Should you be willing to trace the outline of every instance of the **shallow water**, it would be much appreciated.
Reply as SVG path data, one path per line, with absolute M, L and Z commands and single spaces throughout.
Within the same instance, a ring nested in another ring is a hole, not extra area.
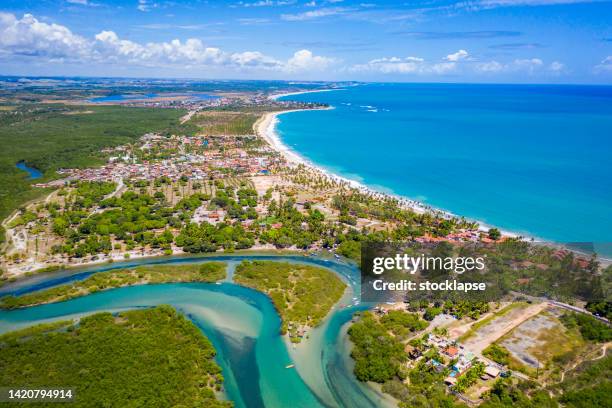
M 354 378 L 345 338 L 341 330 L 356 310 L 366 308 L 362 305 L 347 307 L 351 297 L 343 299 L 322 326 L 313 331 L 307 342 L 298 346 L 293 359 L 279 333 L 280 320 L 270 300 L 262 293 L 227 282 L 220 285 L 195 283 L 149 285 L 119 288 L 63 302 L 10 311 L 0 311 L 0 333 L 43 322 L 80 316 L 100 311 L 118 311 L 169 303 L 190 318 L 209 338 L 218 352 L 216 359 L 224 371 L 226 395 L 239 407 L 369 407 L 380 406 L 380 399 L 375 392 Z M 128 263 L 101 266 L 84 271 L 74 271 L 35 276 L 23 281 L 8 285 L 0 290 L 0 295 L 11 293 L 23 293 L 85 277 L 97 271 L 153 262 L 157 263 L 198 262 L 209 260 L 223 260 L 228 262 L 230 271 L 243 259 L 267 259 L 314 264 L 330 268 L 356 289 L 358 268 L 351 265 L 314 258 L 261 256 L 257 257 L 227 256 L 203 257 L 183 257 L 160 260 L 140 260 Z M 284 368 L 294 362 L 295 369 Z M 307 352 L 301 352 L 302 345 Z

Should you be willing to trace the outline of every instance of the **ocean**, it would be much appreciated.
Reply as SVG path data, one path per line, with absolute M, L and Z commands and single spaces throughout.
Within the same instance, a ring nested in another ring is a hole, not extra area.
M 367 84 L 336 91 L 285 96 L 280 99 L 327 103 L 335 108 L 330 110 L 292 112 L 279 116 L 276 131 L 286 146 L 313 164 L 377 190 L 419 200 L 428 205 L 529 237 L 558 242 L 612 242 L 612 86 L 439 84 Z

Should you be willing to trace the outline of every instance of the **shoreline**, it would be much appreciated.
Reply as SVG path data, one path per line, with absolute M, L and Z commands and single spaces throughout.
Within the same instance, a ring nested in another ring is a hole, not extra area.
M 314 171 L 321 173 L 326 177 L 334 181 L 347 184 L 352 188 L 358 189 L 362 193 L 371 195 L 376 198 L 381 198 L 390 197 L 398 200 L 400 206 L 405 209 L 409 209 L 419 214 L 430 212 L 448 218 L 461 217 L 447 210 L 436 208 L 415 200 L 396 194 L 379 191 L 358 181 L 336 174 L 331 171 L 313 163 L 286 145 L 282 140 L 275 128 L 279 122 L 278 116 L 288 113 L 294 112 L 318 110 L 320 109 L 294 109 L 282 111 L 265 113 L 254 125 L 254 130 L 256 134 L 267 142 L 272 148 L 278 152 L 292 165 L 302 165 Z M 533 237 L 509 231 L 500 229 L 501 233 L 506 237 L 530 239 Z M 493 227 L 481 221 L 473 219 L 467 219 L 478 224 L 478 231 L 486 232 Z M 310 93 L 306 91 L 279 95 L 278 97 L 296 94 Z M 545 242 L 534 237 L 532 238 L 538 241 Z M 326 89 L 312 92 L 328 91 Z
M 327 89 L 321 89 L 309 90 L 290 92 L 282 93 L 271 95 L 268 96 L 268 99 L 272 100 L 276 100 L 282 97 L 291 96 L 310 93 L 328 92 L 332 91 L 336 91 L 345 90 L 345 88 L 331 88 Z
M 398 194 L 380 191 L 361 182 L 335 173 L 319 165 L 313 163 L 285 144 L 276 130 L 276 126 L 280 122 L 278 116 L 288 113 L 305 111 L 336 109 L 331 106 L 324 109 L 291 109 L 282 111 L 265 113 L 256 122 L 253 127 L 256 135 L 260 137 L 285 158 L 290 165 L 303 165 L 308 168 L 323 175 L 333 181 L 347 184 L 363 193 L 380 199 L 389 197 L 397 200 L 400 207 L 411 210 L 418 214 L 429 212 L 447 218 L 463 218 L 478 225 L 477 230 L 485 233 L 492 228 L 498 228 L 504 238 L 517 238 L 538 245 L 545 245 L 562 249 L 566 249 L 578 255 L 588 257 L 592 254 L 571 247 L 564 244 L 540 238 L 527 232 L 523 233 L 511 231 L 487 223 L 477 219 L 460 216 L 448 210 L 438 208 Z M 273 95 L 269 99 L 275 99 L 286 96 L 309 93 L 333 91 L 343 89 L 324 89 L 322 90 L 304 91 Z M 596 253 L 599 262 L 603 265 L 612 265 L 612 258 L 600 253 Z

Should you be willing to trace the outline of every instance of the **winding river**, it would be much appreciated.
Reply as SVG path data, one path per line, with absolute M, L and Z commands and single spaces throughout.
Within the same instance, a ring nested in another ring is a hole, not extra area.
M 88 269 L 63 271 L 51 274 L 41 274 L 11 283 L 0 289 L 0 297 L 9 294 L 21 294 L 84 278 L 96 272 L 145 264 L 165 264 L 196 263 L 216 260 L 228 262 L 228 278 L 220 284 L 184 283 L 133 286 L 109 290 L 63 302 L 9 311 L 0 311 L 0 333 L 54 320 L 78 317 L 100 311 L 114 312 L 169 303 L 192 320 L 213 343 L 218 353 L 216 358 L 225 378 L 225 395 L 239 407 L 380 407 L 389 403 L 372 388 L 357 381 L 352 372 L 352 363 L 346 330 L 354 311 L 366 309 L 367 305 L 355 305 L 352 299 L 359 290 L 359 271 L 355 265 L 320 258 L 296 256 L 244 255 L 201 257 L 171 257 L 107 264 Z M 279 333 L 280 319 L 268 297 L 261 293 L 232 283 L 233 273 L 237 264 L 244 260 L 255 259 L 305 263 L 328 268 L 342 278 L 349 286 L 344 296 L 321 325 L 310 332 L 309 338 L 294 348 Z M 284 368 L 290 364 L 295 364 L 295 368 Z

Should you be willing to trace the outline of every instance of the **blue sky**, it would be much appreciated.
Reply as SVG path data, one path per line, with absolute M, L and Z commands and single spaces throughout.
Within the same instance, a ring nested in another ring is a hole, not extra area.
M 612 2 L 583 0 L 421 0 L 417 1 L 263 0 L 222 1 L 106 0 L 55 0 L 51 1 L 3 0 L 0 6 L 0 73 L 7 75 L 61 75 L 326 80 L 558 83 L 612 83 Z

